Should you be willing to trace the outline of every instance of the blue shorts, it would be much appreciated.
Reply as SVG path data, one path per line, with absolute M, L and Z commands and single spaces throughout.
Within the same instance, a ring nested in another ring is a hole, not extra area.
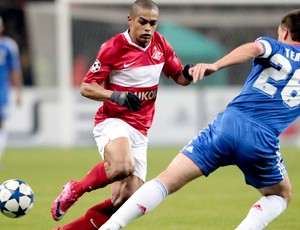
M 260 188 L 278 183 L 284 179 L 287 175 L 286 168 L 284 164 L 283 159 L 279 151 L 279 141 L 277 136 L 269 129 L 262 124 L 258 123 L 252 118 L 233 108 L 227 108 L 224 112 L 219 114 L 212 123 L 211 123 L 183 148 L 181 152 L 190 158 L 202 171 L 205 176 L 207 176 L 221 166 L 234 165 L 238 166 L 244 174 L 246 183 L 256 188 Z

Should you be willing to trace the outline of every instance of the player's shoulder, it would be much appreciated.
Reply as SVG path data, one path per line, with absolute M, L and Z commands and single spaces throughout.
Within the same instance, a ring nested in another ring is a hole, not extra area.
M 287 45 L 288 44 L 279 41 L 273 38 L 265 36 L 263 36 L 258 38 L 257 37 L 256 41 L 266 44 L 267 44 L 272 47 L 272 48 L 276 50 L 276 49 L 280 49 L 280 47 L 283 47 Z
M 265 41 L 271 43 L 276 43 L 279 41 L 277 40 L 276 40 L 270 37 L 264 36 L 260 36 L 262 37 L 258 37 L 255 41 L 259 41 L 257 42 L 261 41 Z
M 172 46 L 168 41 L 163 35 L 156 31 L 153 35 L 152 40 L 152 46 L 156 46 L 160 48 L 164 52 L 169 54 L 173 54 L 174 52 L 174 50 Z
M 126 41 L 123 34 L 116 34 L 116 35 L 112 37 L 101 45 L 101 50 L 102 48 L 109 49 L 117 49 L 123 46 Z
M 18 48 L 17 44 L 15 40 L 7 36 L 5 36 L 1 38 L 1 45 L 7 47 L 8 49 L 17 50 Z
M 153 41 L 157 43 L 164 43 L 162 44 L 168 43 L 168 42 L 165 37 L 161 34 L 159 32 L 155 31 L 153 35 Z
M 114 54 L 119 53 L 119 55 L 121 51 L 126 43 L 125 42 L 124 36 L 122 34 L 118 34 L 112 37 L 101 45 L 100 47 L 99 54 L 99 59 L 101 56 L 101 59 L 113 59 L 117 56 Z
M 281 50 L 284 48 L 285 44 L 273 38 L 265 36 L 261 36 L 263 37 L 260 37 L 255 40 L 256 42 L 260 42 L 263 46 L 265 51 L 264 55 L 260 56 L 261 57 L 268 57 L 272 56 L 277 53 L 282 51 Z

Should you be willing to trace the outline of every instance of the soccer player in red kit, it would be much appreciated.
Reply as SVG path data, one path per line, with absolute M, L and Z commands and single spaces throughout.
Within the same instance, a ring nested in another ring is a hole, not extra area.
M 132 4 L 130 14 L 128 18 L 129 29 L 123 33 L 116 35 L 102 45 L 94 63 L 83 80 L 80 91 L 83 96 L 96 101 L 103 101 L 103 106 L 98 109 L 95 118 L 95 124 L 93 132 L 98 149 L 103 161 L 95 165 L 88 174 L 78 181 L 72 180 L 65 184 L 63 190 L 54 202 L 51 211 L 53 218 L 57 221 L 61 219 L 67 211 L 84 193 L 110 185 L 111 189 L 111 197 L 89 209 L 82 217 L 64 226 L 54 229 L 65 230 L 90 230 L 97 229 L 110 218 L 113 213 L 145 182 L 147 169 L 147 148 L 148 144 L 147 131 L 151 126 L 155 110 L 155 104 L 159 80 L 162 72 L 165 76 L 170 77 L 178 84 L 185 86 L 191 82 L 192 78 L 188 73 L 189 65 L 184 67 L 171 46 L 162 35 L 156 32 L 159 16 L 159 9 L 155 2 L 148 0 L 137 0 Z

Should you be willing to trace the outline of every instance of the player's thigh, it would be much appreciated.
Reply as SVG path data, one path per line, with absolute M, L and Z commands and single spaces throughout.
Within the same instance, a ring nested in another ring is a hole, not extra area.
M 110 156 L 107 155 L 112 155 L 111 157 L 113 158 L 115 154 L 115 152 L 122 150 L 124 150 L 120 152 L 126 151 L 128 152 L 130 148 L 129 135 L 128 131 L 125 126 L 123 122 L 122 124 L 119 119 L 114 119 L 110 118 L 112 119 L 107 119 L 104 121 L 100 123 L 95 126 L 93 132 L 96 143 L 100 154 L 103 159 L 108 160 L 105 158 Z
M 122 163 L 127 163 L 131 164 L 134 163 L 134 154 L 133 149 L 139 148 L 141 146 L 147 146 L 148 138 L 143 135 L 138 131 L 123 121 L 119 119 L 114 118 L 110 118 L 100 123 L 94 128 L 93 132 L 98 148 L 100 154 L 102 158 L 110 163 L 115 163 L 115 165 Z
M 162 173 L 161 172 L 157 178 L 161 181 L 167 186 L 169 194 L 170 194 L 176 191 L 192 180 L 203 175 L 203 174 L 199 167 L 189 158 L 184 154 L 183 153 L 179 153 L 171 162 L 165 170 Z
M 117 138 L 109 141 L 107 145 L 105 146 L 104 151 L 104 159 L 109 162 L 117 164 L 120 164 L 128 162 L 134 163 L 134 159 L 133 154 L 131 148 L 130 142 L 128 138 L 129 137 L 119 137 Z
M 120 181 L 117 181 L 113 183 L 110 185 L 112 194 L 112 201 L 115 207 L 120 207 L 132 194 L 144 184 L 144 181 L 140 178 L 134 175 L 132 175 Z

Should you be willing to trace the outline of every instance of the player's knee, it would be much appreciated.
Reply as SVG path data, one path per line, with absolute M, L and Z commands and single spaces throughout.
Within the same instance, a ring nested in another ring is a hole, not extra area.
M 135 166 L 134 161 L 127 161 L 120 163 L 113 166 L 113 174 L 115 178 L 119 179 L 123 179 L 127 177 L 132 175 L 135 169 Z
M 290 201 L 291 201 L 292 197 L 292 188 L 290 185 L 290 188 L 286 190 L 283 194 L 283 197 L 286 201 L 288 205 Z
M 289 180 L 287 180 L 285 184 L 284 189 L 282 190 L 280 195 L 286 200 L 287 204 L 291 201 L 292 195 L 292 186 Z
M 286 204 L 289 204 L 291 200 L 292 196 L 292 188 L 290 184 L 289 185 L 284 187 L 284 189 L 283 189 L 278 193 L 276 194 L 281 197 L 285 200 Z

